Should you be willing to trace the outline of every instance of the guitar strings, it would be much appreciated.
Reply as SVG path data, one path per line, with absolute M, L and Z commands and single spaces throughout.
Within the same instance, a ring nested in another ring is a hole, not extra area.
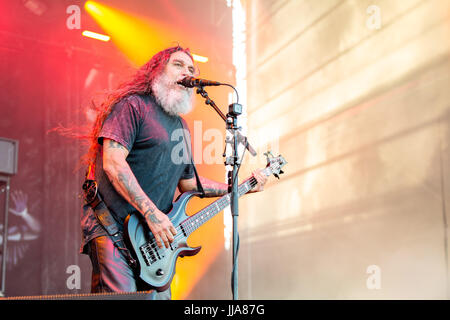
M 153 241 L 146 243 L 148 244 L 142 245 L 147 248 L 151 248 L 159 253 L 161 249 L 162 250 L 165 250 L 170 249 L 165 247 L 160 248 L 157 244 L 155 236 L 153 235 L 154 238 Z M 179 226 L 174 229 L 178 232 L 177 233 L 174 237 L 173 243 L 177 241 L 181 238 L 179 237 L 183 238 L 182 231 L 182 224 L 179 225 Z M 256 178 L 252 177 L 249 180 L 251 187 L 250 191 L 254 186 L 256 186 L 258 182 L 257 182 Z M 270 168 L 273 169 L 271 163 Z M 198 213 L 201 212 L 200 210 Z
M 147 247 L 145 248 L 150 248 L 160 253 L 160 250 L 166 250 L 170 248 L 165 247 L 165 246 L 161 248 L 158 246 L 155 238 L 153 234 L 154 239 L 143 246 Z M 178 232 L 177 233 L 174 237 L 173 243 L 174 242 L 176 242 L 182 238 L 183 238 L 182 225 L 181 223 L 179 226 L 174 229 Z M 256 179 L 253 176 L 250 181 L 249 180 L 252 189 L 257 183 Z
M 157 251 L 159 254 L 160 250 L 165 250 L 170 249 L 165 247 L 161 248 L 157 245 L 155 237 L 152 242 L 149 242 L 145 245 L 143 245 L 147 248 L 150 248 Z M 181 229 L 182 225 L 180 224 L 179 226 L 174 229 L 177 231 L 177 235 L 175 235 L 173 242 L 174 242 L 178 241 L 181 236 L 181 238 L 183 237 L 182 233 L 179 232 L 183 231 Z M 251 188 L 250 190 L 258 183 L 256 179 L 253 177 L 251 177 L 249 181 L 251 186 Z M 178 229 L 179 227 L 179 231 Z
M 182 228 L 183 227 L 182 223 L 177 227 L 174 229 L 178 232 L 177 233 L 174 237 L 174 238 L 173 242 L 177 241 L 181 237 L 182 239 L 183 235 L 183 230 L 188 232 L 191 231 L 189 226 Z M 165 247 L 161 248 L 159 248 L 157 245 L 156 240 L 154 237 L 153 242 L 148 242 L 146 245 L 146 247 L 150 247 L 153 249 L 160 250 L 158 249 L 169 249 Z M 188 219 L 191 218 L 200 213 L 209 207 L 213 205 L 213 203 L 211 204 L 202 210 L 198 212 L 194 215 L 189 217 Z M 218 201 L 223 201 L 223 199 L 219 199 Z M 249 183 L 252 184 L 252 182 Z

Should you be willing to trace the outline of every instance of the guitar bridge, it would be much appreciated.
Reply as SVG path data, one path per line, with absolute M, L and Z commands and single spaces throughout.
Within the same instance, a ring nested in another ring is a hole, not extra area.
M 144 244 L 139 248 L 142 255 L 147 266 L 149 266 L 153 263 L 157 261 L 157 258 L 153 249 L 149 244 Z

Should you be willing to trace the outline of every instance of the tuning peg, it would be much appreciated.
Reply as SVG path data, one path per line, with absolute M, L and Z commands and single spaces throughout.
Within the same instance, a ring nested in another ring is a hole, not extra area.
M 279 174 L 274 174 L 275 177 L 279 179 L 281 178 L 277 175 Z
M 285 172 L 281 170 L 280 171 L 279 173 L 282 174 Z

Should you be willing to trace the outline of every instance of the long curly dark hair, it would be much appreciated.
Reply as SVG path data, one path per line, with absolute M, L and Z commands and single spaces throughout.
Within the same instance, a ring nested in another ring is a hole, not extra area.
M 102 128 L 104 121 L 111 112 L 115 104 L 128 96 L 136 94 L 141 95 L 151 94 L 151 87 L 154 80 L 164 69 L 169 60 L 170 56 L 177 51 L 184 51 L 193 61 L 193 58 L 188 48 L 185 49 L 179 46 L 174 46 L 161 51 L 156 54 L 145 64 L 137 70 L 132 79 L 118 86 L 118 88 L 107 95 L 106 99 L 98 106 L 92 101 L 92 106 L 97 113 L 96 119 L 94 123 L 93 128 L 89 136 L 90 144 L 88 152 L 84 155 L 82 159 L 85 164 L 94 166 L 97 155 L 100 150 L 100 146 L 98 142 L 98 136 Z

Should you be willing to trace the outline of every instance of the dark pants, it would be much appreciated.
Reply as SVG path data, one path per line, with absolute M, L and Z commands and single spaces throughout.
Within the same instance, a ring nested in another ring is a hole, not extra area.
M 92 263 L 92 272 L 91 293 L 120 292 L 128 292 L 147 291 L 152 290 L 149 286 L 136 275 L 130 267 L 124 257 L 114 245 L 111 239 L 106 236 L 101 236 L 90 241 L 88 245 L 88 254 Z M 158 292 L 155 290 L 145 296 L 145 299 L 152 300 L 171 300 L 170 286 L 166 291 Z

